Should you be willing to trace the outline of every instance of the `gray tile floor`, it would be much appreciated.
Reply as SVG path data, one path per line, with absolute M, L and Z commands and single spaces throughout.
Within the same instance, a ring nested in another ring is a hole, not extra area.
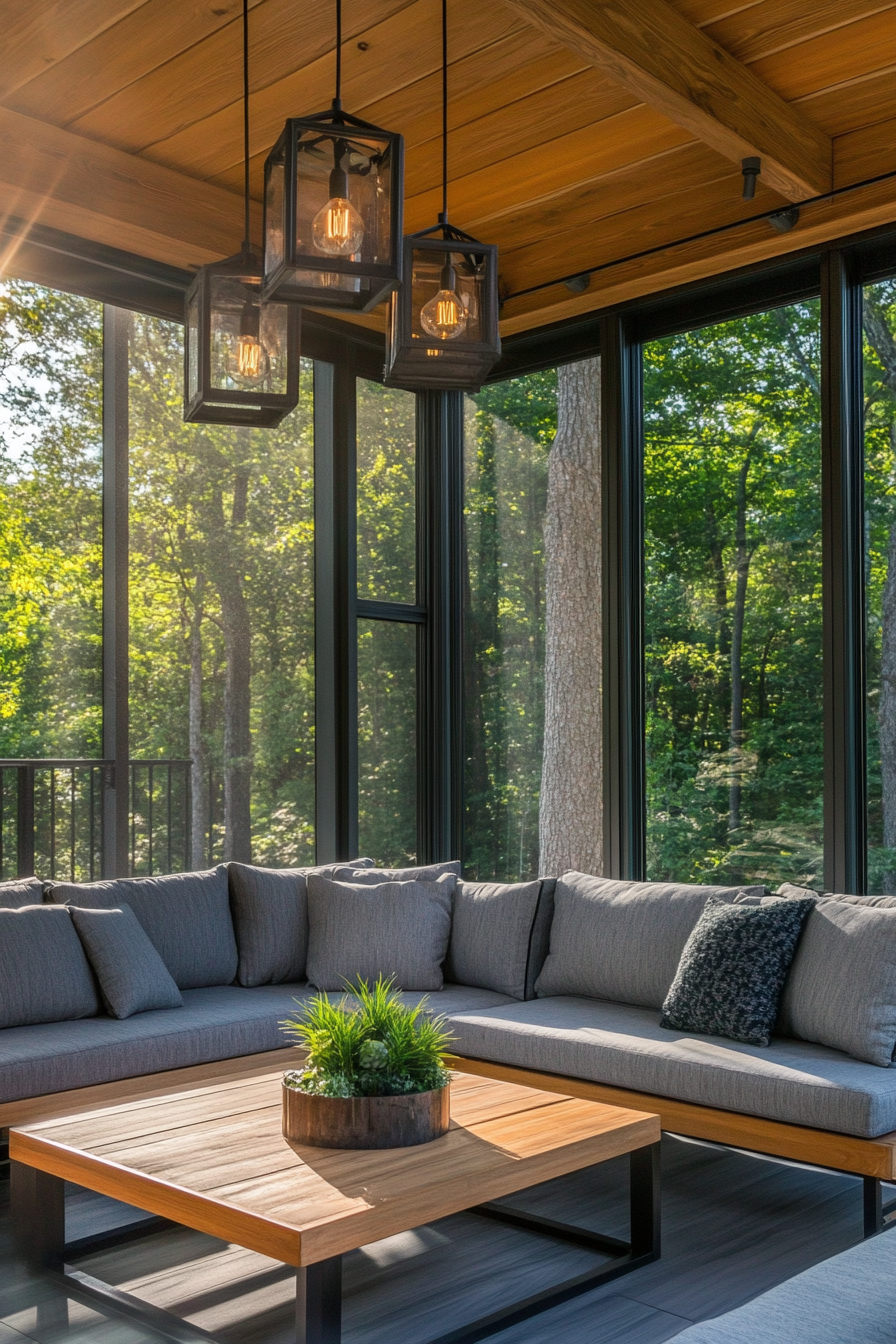
M 861 1183 L 855 1178 L 797 1167 L 668 1137 L 663 1152 L 663 1259 L 491 1338 L 504 1344 L 661 1344 L 695 1321 L 718 1315 L 859 1240 L 861 1233 Z M 375 1244 L 345 1258 L 345 1344 L 418 1344 L 594 1264 L 590 1252 L 470 1215 L 459 1215 Z M 84 1260 L 79 1267 L 194 1322 L 226 1344 L 284 1344 L 293 1340 L 293 1280 L 281 1265 L 194 1232 L 170 1230 Z M 157 1337 L 131 1324 L 104 1318 L 24 1270 L 14 1259 L 8 1209 L 8 1181 L 0 1183 L 0 1344 L 157 1344 Z M 515 1202 L 620 1236 L 626 1236 L 627 1160 L 621 1159 L 519 1195 Z M 98 1197 L 73 1191 L 69 1203 L 69 1237 L 85 1235 L 133 1213 Z

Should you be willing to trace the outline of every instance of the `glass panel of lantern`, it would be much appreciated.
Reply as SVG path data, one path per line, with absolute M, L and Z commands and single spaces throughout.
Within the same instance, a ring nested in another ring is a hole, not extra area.
M 405 237 L 405 275 L 410 282 L 392 296 L 385 378 L 386 384 L 412 390 L 436 387 L 476 391 L 501 354 L 498 326 L 497 247 L 480 243 L 453 227 L 440 225 L 436 229 Z M 430 235 L 451 230 L 448 238 Z
M 308 305 L 367 311 L 383 300 L 400 283 L 403 188 L 403 138 L 342 112 L 326 112 L 313 117 L 290 119 L 265 163 L 265 297 Z
M 187 297 L 187 317 L 185 339 L 185 420 L 197 422 L 275 427 L 298 403 L 300 312 L 290 305 L 261 302 L 261 266 L 250 254 L 244 253 L 201 268 Z

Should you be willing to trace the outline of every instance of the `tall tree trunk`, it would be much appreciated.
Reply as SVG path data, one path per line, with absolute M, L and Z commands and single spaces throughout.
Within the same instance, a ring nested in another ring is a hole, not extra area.
M 248 468 L 239 468 L 235 476 L 231 523 L 229 527 L 224 523 L 223 504 L 219 495 L 215 503 L 221 526 L 216 529 L 215 584 L 220 599 L 225 653 L 224 726 L 224 762 L 225 860 L 251 862 L 251 750 L 250 717 L 251 694 L 250 659 L 251 624 L 244 589 L 244 562 L 241 530 L 246 520 L 249 474 Z
M 741 824 L 742 783 L 743 779 L 743 639 L 750 556 L 747 546 L 746 524 L 747 502 L 747 484 L 750 462 L 749 449 L 737 478 L 736 497 L 735 550 L 735 587 L 730 660 L 731 705 L 729 739 L 731 769 L 729 791 L 729 831 L 738 830 Z
M 896 522 L 891 527 L 889 536 L 887 574 L 882 597 L 881 620 L 881 653 L 878 728 L 880 749 L 883 823 L 883 846 L 896 849 Z M 883 877 L 883 891 L 888 892 L 896 891 L 896 871 L 887 871 Z
M 540 871 L 558 873 L 570 868 L 600 875 L 603 865 L 602 803 L 603 799 L 601 679 L 602 646 L 601 609 L 600 428 L 600 361 L 592 359 L 561 367 L 558 372 L 558 429 L 549 460 L 547 511 L 544 530 L 546 587 L 545 721 L 540 811 Z
M 205 576 L 200 574 L 197 578 L 194 593 L 194 606 L 189 635 L 190 661 L 189 688 L 189 748 L 191 759 L 191 864 L 194 869 L 202 869 L 207 862 L 206 835 L 207 812 L 206 797 L 207 784 L 205 755 L 202 733 L 202 624 L 204 612 L 203 603 Z

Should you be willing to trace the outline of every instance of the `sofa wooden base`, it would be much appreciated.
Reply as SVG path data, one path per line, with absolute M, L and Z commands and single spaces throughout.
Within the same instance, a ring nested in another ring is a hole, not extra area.
M 450 1065 L 467 1072 L 660 1115 L 662 1130 L 750 1151 L 884 1181 L 896 1181 L 896 1131 L 870 1140 L 761 1118 L 596 1083 L 463 1057 L 453 1057 Z

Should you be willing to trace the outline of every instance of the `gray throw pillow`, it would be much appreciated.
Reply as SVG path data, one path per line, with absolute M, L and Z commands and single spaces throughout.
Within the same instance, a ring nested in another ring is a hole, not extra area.
M 531 953 L 534 927 L 542 883 L 537 881 L 513 884 L 458 882 L 453 897 L 451 932 L 444 976 L 448 981 L 492 990 L 521 1000 L 525 999 L 527 974 Z
M 297 982 L 305 979 L 308 932 L 306 877 L 311 873 L 333 878 L 337 873 L 349 873 L 354 881 L 358 872 L 371 868 L 373 860 L 358 859 L 351 862 L 292 869 L 271 869 L 234 862 L 227 864 L 231 907 L 239 957 L 236 979 L 239 984 L 248 987 L 260 985 Z
M 843 895 L 837 894 L 834 899 L 847 904 L 883 909 L 896 909 L 896 897 L 885 895 L 868 895 L 864 896 L 852 895 Z
M 683 951 L 677 972 L 664 1003 L 660 1025 L 666 1028 L 721 1036 L 751 1045 L 767 1047 L 776 1021 L 781 993 L 805 921 L 815 902 L 780 899 L 760 907 L 733 904 L 710 897 Z
M 41 904 L 43 900 L 43 883 L 40 879 L 33 877 L 29 877 L 0 883 L 0 908 L 11 909 L 16 909 L 32 905 Z
M 779 1033 L 841 1050 L 855 1058 L 888 1068 L 896 1046 L 896 910 L 856 905 L 833 897 L 817 901 L 809 918 L 786 983 L 778 1025 Z
M 107 1013 L 121 1020 L 147 1010 L 183 1007 L 182 996 L 161 958 L 130 908 L 125 906 L 120 909 L 104 910 L 70 908 L 72 921 L 99 983 L 100 992 Z
M 816 899 L 820 897 L 821 893 L 814 889 L 805 888 L 788 882 L 784 882 L 779 886 L 774 894 L 779 897 L 791 899 L 805 899 L 809 898 Z
M 414 881 L 388 882 L 370 886 L 331 880 L 312 873 L 307 880 L 309 923 L 307 980 L 319 990 L 342 990 L 359 977 L 373 983 L 379 976 L 394 977 L 396 989 L 428 992 L 443 988 L 442 964 L 447 950 L 451 926 L 451 907 L 454 879 L 452 874 L 433 883 Z
M 0 909 L 0 1028 L 70 1020 L 93 1016 L 100 1012 L 100 1004 L 93 975 L 67 909 L 59 906 L 34 905 L 17 909 Z
M 237 971 L 238 955 L 230 909 L 226 867 L 221 865 L 214 869 L 159 877 L 122 879 L 80 884 L 55 883 L 50 888 L 50 897 L 53 902 L 91 909 L 116 909 L 126 905 L 131 908 L 180 990 L 225 985 L 233 982 Z
M 535 987 L 538 996 L 578 995 L 660 1009 L 673 980 L 685 945 L 711 895 L 731 904 L 740 893 L 752 896 L 766 895 L 765 887 L 722 887 L 613 880 L 569 871 L 556 881 L 549 954 Z

